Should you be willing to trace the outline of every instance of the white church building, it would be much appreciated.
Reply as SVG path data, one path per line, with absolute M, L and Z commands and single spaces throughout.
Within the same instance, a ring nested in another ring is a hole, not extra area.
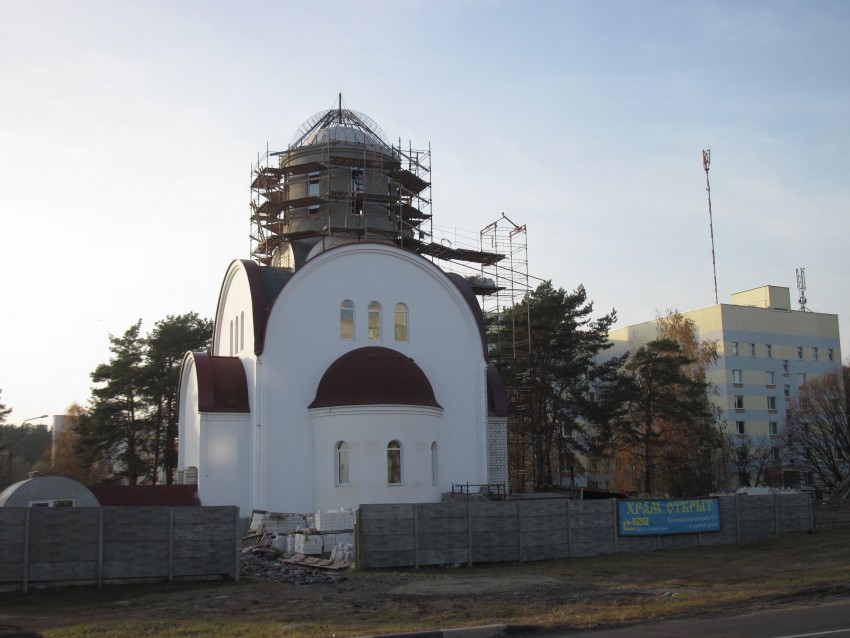
M 234 260 L 225 273 L 216 309 L 212 352 L 185 354 L 179 388 L 179 473 L 185 482 L 196 480 L 203 505 L 238 505 L 243 517 L 255 510 L 303 513 L 355 507 L 363 503 L 437 502 L 456 485 L 507 486 L 506 393 L 497 372 L 488 362 L 483 316 L 472 284 L 459 274 L 445 272 L 426 257 L 448 249 L 426 241 L 428 183 L 421 172 L 421 156 L 388 144 L 380 128 L 362 113 L 338 107 L 318 114 L 303 124 L 286 151 L 267 156 L 274 159 L 253 171 L 253 260 Z M 490 253 L 452 253 L 447 256 L 481 262 L 498 258 Z

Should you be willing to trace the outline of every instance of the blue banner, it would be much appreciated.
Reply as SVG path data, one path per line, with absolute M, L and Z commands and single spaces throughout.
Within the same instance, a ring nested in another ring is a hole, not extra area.
M 620 536 L 680 534 L 720 531 L 719 502 L 717 498 L 695 498 L 689 499 L 619 500 L 618 516 L 619 532 Z

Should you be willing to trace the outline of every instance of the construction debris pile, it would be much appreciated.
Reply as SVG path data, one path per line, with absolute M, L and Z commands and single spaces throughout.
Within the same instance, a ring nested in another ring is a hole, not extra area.
M 243 552 L 240 557 L 240 580 L 287 583 L 295 585 L 328 584 L 344 581 L 347 577 L 342 573 L 287 563 L 274 548 L 255 548 Z
M 240 547 L 243 554 L 268 563 L 277 562 L 282 568 L 275 567 L 282 581 L 292 582 L 286 569 L 300 568 L 330 570 L 346 569 L 354 563 L 354 511 L 342 509 L 337 511 L 321 512 L 310 515 L 257 511 L 253 512 L 248 534 L 241 540 Z M 257 571 L 265 573 L 266 567 L 260 564 Z M 268 577 L 263 580 L 278 580 L 278 577 Z M 253 577 L 246 573 L 247 578 Z

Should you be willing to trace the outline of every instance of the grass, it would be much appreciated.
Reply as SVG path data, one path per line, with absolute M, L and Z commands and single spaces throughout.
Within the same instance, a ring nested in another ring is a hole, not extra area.
M 87 587 L 35 590 L 28 594 L 8 593 L 0 595 L 0 621 L 40 630 L 46 638 L 98 637 L 133 638 L 216 636 L 248 638 L 352 636 L 495 623 L 529 625 L 540 628 L 563 627 L 578 628 L 718 613 L 795 602 L 809 602 L 825 596 L 850 596 L 850 537 L 847 533 L 833 532 L 787 536 L 751 544 L 687 550 L 624 554 L 531 563 L 484 565 L 470 568 L 351 572 L 341 584 L 301 586 L 250 582 L 106 587 L 102 590 Z

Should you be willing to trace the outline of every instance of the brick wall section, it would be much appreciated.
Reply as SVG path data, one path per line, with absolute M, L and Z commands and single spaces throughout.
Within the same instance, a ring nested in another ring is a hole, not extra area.
M 507 417 L 489 417 L 487 423 L 486 443 L 487 451 L 487 483 L 501 483 L 507 488 L 509 479 L 508 472 L 507 427 Z
M 359 568 L 417 567 L 427 565 L 530 561 L 627 552 L 686 548 L 754 541 L 788 533 L 811 531 L 812 501 L 807 494 L 767 496 L 732 496 L 719 498 L 721 531 L 709 533 L 641 537 L 617 535 L 617 500 L 575 501 L 563 499 L 530 500 L 521 499 L 498 502 L 454 502 L 422 504 L 364 505 L 357 511 L 357 564 Z
M 237 546 L 238 542 L 238 509 L 233 507 L 95 507 L 89 508 L 0 508 L 0 584 L 19 584 L 25 592 L 32 583 L 80 582 L 93 583 L 149 578 L 168 580 L 224 576 L 238 578 Z

